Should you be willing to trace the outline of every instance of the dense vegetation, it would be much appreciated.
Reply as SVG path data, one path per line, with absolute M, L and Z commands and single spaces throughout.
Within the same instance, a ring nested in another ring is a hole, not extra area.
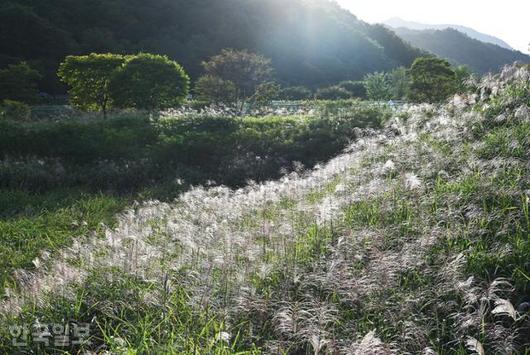
M 443 354 L 491 353 L 500 354 L 527 354 L 530 343 L 529 193 L 530 69 L 513 66 L 498 75 L 475 83 L 475 91 L 454 98 L 448 105 L 412 105 L 401 108 L 378 130 L 352 130 L 345 136 L 358 137 L 345 153 L 311 171 L 290 173 L 277 181 L 250 184 L 236 191 L 227 187 L 194 187 L 172 203 L 149 202 L 131 207 L 103 237 L 83 238 L 59 252 L 42 253 L 27 266 L 40 247 L 53 247 L 52 243 L 25 249 L 23 234 L 7 252 L 27 268 L 12 274 L 1 306 L 0 321 L 5 325 L 81 322 L 91 324 L 90 344 L 74 345 L 59 350 L 121 353 L 216 354 L 326 354 L 393 354 L 410 353 Z M 333 135 L 332 142 L 356 122 L 347 117 L 361 117 L 369 108 L 344 101 L 325 106 L 320 118 L 175 118 L 152 125 L 152 144 L 110 148 L 108 136 L 130 143 L 137 124 L 145 132 L 148 123 L 130 118 L 82 123 L 68 122 L 52 126 L 6 126 L 1 129 L 21 138 L 18 145 L 2 138 L 3 151 L 16 158 L 41 154 L 79 165 L 129 160 L 127 149 L 148 161 L 184 162 L 190 151 L 215 173 L 217 161 L 225 153 L 241 157 L 243 152 L 266 153 L 283 150 L 293 158 L 304 145 L 311 148 L 303 154 L 310 158 L 329 146 L 322 141 L 312 147 L 313 137 Z M 1 327 L 0 350 L 9 354 L 16 350 L 6 327 Z M 107 205 L 101 200 L 74 207 L 90 217 L 93 206 Z M 46 348 L 30 338 L 28 345 L 34 352 L 54 352 L 54 344 Z M 74 130 L 83 143 L 67 142 L 70 130 Z M 231 159 L 223 170 L 227 176 L 236 163 Z M 380 122 L 381 115 L 370 113 L 368 122 Z M 57 148 L 44 143 L 57 135 Z M 6 166 L 18 166 L 15 158 L 5 162 Z M 9 231 L 10 220 L 0 226 Z M 327 121 L 324 112 L 336 115 Z M 254 166 L 246 160 L 242 167 Z M 207 143 L 216 140 L 215 149 Z
M 328 160 L 347 146 L 359 128 L 379 128 L 388 117 L 388 109 L 352 101 L 348 103 L 323 103 L 315 106 L 316 112 L 313 116 L 261 117 L 235 117 L 222 114 L 170 116 L 154 121 L 146 114 L 125 114 L 103 118 L 61 120 L 57 122 L 44 121 L 40 122 L 0 121 L 0 200 L 0 253 L 1 265 L 0 284 L 7 287 L 11 282 L 13 270 L 30 266 L 33 259 L 43 250 L 54 251 L 69 244 L 78 236 L 87 235 L 89 231 L 102 230 L 98 223 L 111 223 L 114 215 L 134 200 L 153 198 L 170 200 L 192 185 L 213 185 L 222 184 L 234 187 L 245 185 L 249 180 L 260 181 L 276 178 L 287 172 Z M 347 113 L 337 109 L 347 104 Z
M 55 0 L 10 0 L 0 3 L 0 68 L 26 60 L 44 74 L 40 89 L 51 94 L 64 92 L 55 75 L 58 65 L 67 55 L 110 52 L 114 53 L 133 54 L 142 51 L 167 55 L 181 64 L 194 80 L 203 73 L 201 62 L 227 48 L 248 49 L 271 58 L 279 80 L 284 84 L 314 86 L 334 83 L 348 79 L 360 79 L 367 73 L 380 70 L 387 70 L 400 65 L 408 66 L 421 53 L 381 26 L 368 25 L 328 0 L 295 0 L 286 2 L 282 0 L 201 0 L 197 1 L 179 0 L 153 0 L 148 2 L 137 0 L 83 0 L 77 1 Z
M 154 123 L 146 114 L 124 114 L 106 119 L 76 120 L 59 121 L 52 124 L 48 122 L 24 123 L 13 121 L 0 122 L 0 154 L 6 158 L 2 171 L 1 187 L 25 188 L 35 191 L 51 187 L 81 185 L 98 189 L 126 192 L 135 191 L 166 176 L 172 177 L 186 173 L 186 169 L 192 168 L 201 173 L 202 179 L 189 181 L 195 183 L 213 180 L 232 186 L 240 185 L 251 179 L 256 180 L 277 177 L 281 168 L 295 161 L 311 166 L 332 156 L 342 149 L 355 135 L 355 129 L 369 127 L 377 128 L 384 121 L 386 112 L 376 106 L 353 102 L 347 113 L 334 114 L 325 103 L 314 116 L 268 117 L 236 117 L 220 115 L 187 115 L 173 119 L 165 117 Z
M 123 56 L 115 54 L 92 54 L 84 56 L 68 56 L 59 68 L 58 74 L 62 81 L 68 84 L 69 88 L 70 103 L 76 107 L 88 111 L 102 111 L 105 117 L 110 108 L 131 108 L 152 111 L 177 107 L 182 103 L 188 94 L 189 86 L 189 77 L 180 65 L 164 56 L 142 53 L 134 55 Z
M 463 33 L 454 29 L 434 30 L 412 30 L 405 28 L 398 28 L 393 30 L 402 38 L 417 47 L 441 57 L 449 60 L 452 64 L 459 65 L 466 65 L 473 71 L 480 74 L 499 71 L 503 66 L 518 61 L 525 63 L 530 62 L 530 56 L 514 50 L 507 49 L 491 43 L 485 43 L 469 37 Z

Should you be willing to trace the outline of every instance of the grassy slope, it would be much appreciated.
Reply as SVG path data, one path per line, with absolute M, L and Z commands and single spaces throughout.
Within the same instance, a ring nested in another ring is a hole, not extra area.
M 302 353 L 388 354 L 393 353 L 464 354 L 483 345 L 491 353 L 528 353 L 530 272 L 529 161 L 530 142 L 528 74 L 520 83 L 513 76 L 483 84 L 486 93 L 500 83 L 506 88 L 472 110 L 468 107 L 412 107 L 382 132 L 364 137 L 352 146 L 350 152 L 303 176 L 292 175 L 281 180 L 234 191 L 226 188 L 192 189 L 173 204 L 152 203 L 123 217 L 115 230 L 108 232 L 106 240 L 93 240 L 67 251 L 56 262 L 71 271 L 71 287 L 56 281 L 45 268 L 38 276 L 42 290 L 29 282 L 25 301 L 12 296 L 3 303 L 4 322 L 11 324 L 37 319 L 48 322 L 70 320 L 90 322 L 93 326 L 91 350 L 102 344 L 112 352 L 193 354 Z M 43 290 L 57 290 L 62 296 L 52 292 L 47 298 Z M 10 345 L 4 341 L 2 349 L 11 350 Z

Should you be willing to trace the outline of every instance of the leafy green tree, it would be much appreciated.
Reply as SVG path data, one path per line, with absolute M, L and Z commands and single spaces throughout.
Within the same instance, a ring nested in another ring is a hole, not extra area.
M 340 83 L 339 82 L 338 86 L 350 92 L 351 96 L 356 98 L 365 99 L 367 98 L 367 94 L 365 86 L 363 82 L 361 81 L 344 81 Z
M 83 110 L 92 111 L 102 111 L 105 117 L 113 102 L 110 90 L 110 83 L 116 71 L 125 61 L 126 57 L 114 54 L 93 54 L 82 56 L 68 56 L 59 68 L 58 77 L 70 87 L 69 91 L 70 101 L 74 106 Z
M 38 81 L 41 77 L 38 71 L 32 68 L 25 62 L 20 62 L 22 63 L 9 65 L 7 68 L 0 70 L 0 101 L 7 100 L 17 101 L 27 103 L 32 103 L 36 101 L 38 94 Z
M 200 100 L 210 103 L 219 104 L 223 103 L 228 104 L 233 103 L 236 99 L 237 94 L 236 93 L 237 89 L 234 83 L 228 80 L 224 80 L 218 77 L 209 75 L 205 75 L 196 80 L 194 91 Z
M 447 60 L 435 57 L 422 57 L 415 60 L 410 70 L 411 82 L 411 87 L 409 96 L 412 101 L 419 102 L 441 102 L 456 92 L 457 88 L 456 74 L 450 64 Z
M 215 77 L 233 83 L 236 89 L 236 102 L 239 102 L 243 108 L 244 103 L 255 95 L 258 88 L 262 85 L 273 81 L 273 70 L 271 60 L 257 54 L 245 50 L 239 51 L 231 49 L 224 49 L 220 54 L 212 57 L 207 61 L 203 63 L 204 70 L 207 76 Z
M 176 62 L 171 60 L 166 56 L 143 53 L 137 55 L 128 57 L 123 65 L 113 75 L 110 87 L 113 101 L 117 107 L 130 108 L 145 109 L 150 111 L 160 109 L 171 108 L 181 105 L 188 94 L 190 80 L 187 74 L 181 66 Z
M 383 72 L 377 72 L 366 75 L 364 79 L 364 83 L 366 90 L 368 98 L 375 101 L 388 100 L 392 98 L 392 87 L 389 78 L 388 74 Z

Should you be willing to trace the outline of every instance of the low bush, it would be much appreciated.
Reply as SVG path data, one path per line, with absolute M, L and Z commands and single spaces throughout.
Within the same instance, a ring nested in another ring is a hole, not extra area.
M 323 100 L 335 100 L 348 99 L 352 98 L 352 94 L 350 92 L 343 88 L 339 86 L 331 86 L 331 87 L 319 89 L 314 96 L 318 99 Z
M 344 81 L 338 84 L 338 86 L 342 88 L 351 93 L 351 96 L 357 98 L 361 99 L 365 99 L 367 98 L 367 94 L 365 86 L 363 82 L 361 81 Z
M 0 106 L 0 118 L 17 121 L 28 121 L 31 117 L 31 108 L 26 104 L 21 102 L 10 100 L 4 100 Z

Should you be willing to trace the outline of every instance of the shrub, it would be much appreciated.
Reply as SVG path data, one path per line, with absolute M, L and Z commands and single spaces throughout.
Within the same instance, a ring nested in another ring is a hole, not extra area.
M 244 104 L 255 96 L 257 91 L 273 81 L 273 69 L 271 60 L 255 53 L 250 52 L 246 50 L 240 51 L 229 49 L 225 49 L 218 55 L 212 57 L 207 61 L 203 63 L 204 70 L 207 75 L 221 80 L 226 83 L 231 82 L 235 88 L 235 102 L 241 103 L 241 111 Z
M 115 72 L 112 78 L 110 86 L 110 90 L 112 98 L 116 106 L 124 108 L 133 108 L 150 110 L 165 109 L 180 106 L 188 94 L 189 88 L 189 78 L 185 71 L 179 64 L 165 56 L 142 53 L 135 56 L 127 57 L 124 65 Z
M 392 98 L 392 89 L 389 78 L 387 73 L 381 72 L 376 72 L 365 76 L 364 81 L 365 86 L 367 93 L 368 99 L 376 101 L 383 101 L 388 100 Z
M 0 117 L 5 119 L 21 121 L 26 121 L 30 119 L 31 115 L 31 109 L 28 105 L 21 102 L 10 100 L 4 100 L 0 106 Z
M 33 103 L 37 101 L 38 97 L 38 88 L 37 83 L 41 76 L 39 72 L 32 68 L 26 62 L 22 62 L 15 65 L 10 65 L 6 68 L 0 70 L 0 100 L 10 100 L 28 103 Z
M 351 96 L 355 98 L 366 99 L 367 97 L 366 89 L 364 83 L 361 81 L 344 81 L 340 83 L 339 82 L 338 86 L 348 91 L 351 95 Z
M 331 87 L 319 89 L 314 96 L 318 99 L 323 100 L 335 100 L 348 99 L 352 97 L 351 93 L 346 90 L 345 89 L 338 86 L 331 86 Z
M 210 103 L 221 104 L 230 104 L 237 100 L 236 85 L 232 81 L 220 79 L 222 78 L 209 75 L 205 75 L 198 79 L 195 85 L 195 92 L 199 100 Z
M 328 120 L 331 126 L 333 121 L 336 127 L 340 126 L 340 130 L 345 129 L 353 134 L 355 127 L 364 128 L 378 128 L 392 116 L 392 112 L 388 105 L 375 105 L 371 103 L 355 100 L 336 100 L 332 101 L 322 101 L 317 103 L 316 108 L 321 119 Z
M 328 159 L 342 150 L 355 135 L 357 128 L 368 127 L 379 127 L 386 114 L 377 107 L 367 105 L 361 106 L 353 100 L 343 110 L 337 109 L 335 114 L 332 109 L 315 116 L 247 117 L 188 115 L 170 118 L 154 123 L 145 116 L 120 116 L 86 121 L 72 120 L 56 122 L 42 122 L 22 123 L 6 121 L 0 122 L 0 156 L 9 157 L 1 167 L 0 185 L 7 188 L 46 189 L 57 187 L 86 187 L 96 190 L 126 192 L 137 191 L 148 186 L 171 184 L 178 176 L 193 184 L 204 183 L 209 179 L 234 187 L 243 185 L 248 179 L 261 180 L 279 177 L 281 168 L 289 169 L 294 161 L 298 161 L 309 167 Z
M 406 98 L 409 93 L 410 89 L 410 77 L 407 69 L 401 67 L 395 69 L 389 73 L 388 78 L 391 88 L 392 96 L 393 99 L 401 100 Z
M 273 82 L 267 82 L 260 85 L 256 88 L 256 92 L 254 94 L 250 99 L 250 103 L 255 107 L 261 107 L 265 106 L 270 103 L 273 99 L 277 97 L 280 91 L 280 86 Z

